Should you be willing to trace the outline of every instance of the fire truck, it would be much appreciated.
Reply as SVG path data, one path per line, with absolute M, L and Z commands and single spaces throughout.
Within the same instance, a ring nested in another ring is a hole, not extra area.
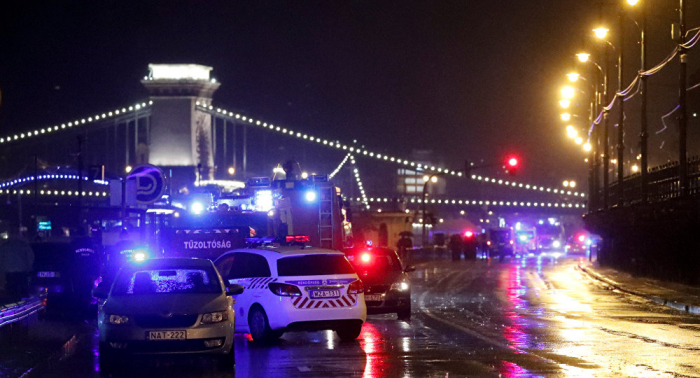
M 283 243 L 302 243 L 312 246 L 338 250 L 343 248 L 350 235 L 351 229 L 343 203 L 340 191 L 326 176 L 312 175 L 305 179 L 271 180 L 267 178 L 253 178 L 246 183 L 245 187 L 226 193 L 207 188 L 173 200 L 176 210 L 161 222 L 156 243 L 163 256 L 197 257 L 214 259 L 230 249 L 245 247 L 248 238 L 265 238 Z

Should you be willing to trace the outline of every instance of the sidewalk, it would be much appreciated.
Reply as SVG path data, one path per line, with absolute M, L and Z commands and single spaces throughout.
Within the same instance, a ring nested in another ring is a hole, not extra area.
M 0 329 L 0 378 L 13 378 L 26 377 L 29 373 L 38 368 L 64 358 L 72 353 L 78 340 L 78 336 L 86 332 L 85 329 L 89 329 L 89 325 L 59 321 L 40 321 L 33 316 L 11 324 Z
M 650 278 L 642 277 L 635 277 L 628 273 L 618 271 L 611 268 L 600 267 L 597 263 L 583 262 L 577 267 L 590 276 L 622 292 L 645 298 L 655 303 L 670 307 L 683 312 L 700 315 L 700 288 L 676 283 L 667 282 Z

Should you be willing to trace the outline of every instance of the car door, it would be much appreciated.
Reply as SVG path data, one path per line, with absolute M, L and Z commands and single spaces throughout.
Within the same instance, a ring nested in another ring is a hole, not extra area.
M 269 265 L 264 257 L 257 254 L 244 252 L 238 252 L 233 254 L 233 260 L 227 275 L 224 278 L 228 284 L 237 284 L 242 285 L 245 289 L 243 293 L 234 297 L 236 300 L 235 310 L 236 316 L 236 328 L 237 332 L 248 332 L 248 311 L 253 304 L 260 301 L 265 292 L 268 288 L 267 284 L 272 280 Z
M 228 253 L 217 260 L 215 264 L 226 285 L 233 284 L 240 284 L 235 277 L 240 275 L 240 270 L 239 265 L 245 258 L 241 258 L 240 253 Z M 249 294 L 246 289 L 242 294 L 231 296 L 234 300 L 235 328 L 235 332 L 246 332 L 247 328 L 247 317 L 243 317 L 242 314 L 246 312 L 243 303 L 249 302 L 246 299 Z

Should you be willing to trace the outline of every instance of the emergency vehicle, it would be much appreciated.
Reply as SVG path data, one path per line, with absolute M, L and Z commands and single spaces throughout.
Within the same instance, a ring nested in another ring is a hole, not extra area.
M 192 195 L 172 199 L 177 211 L 162 220 L 156 247 L 165 257 L 194 257 L 215 259 L 226 251 L 245 247 L 247 237 L 269 237 L 283 243 L 303 237 L 306 245 L 314 247 L 339 250 L 344 247 L 351 231 L 339 190 L 326 176 L 313 175 L 303 180 L 271 180 L 267 178 L 251 178 L 244 187 L 228 193 L 214 193 L 210 196 Z
M 508 227 L 501 227 L 499 228 L 492 228 L 487 230 L 487 241 L 486 241 L 489 257 L 493 257 L 498 256 L 501 261 L 507 256 L 512 256 L 514 253 L 514 241 L 512 228 Z
M 364 286 L 343 252 L 319 248 L 309 248 L 302 246 L 283 246 L 270 244 L 271 240 L 261 239 L 261 244 L 254 248 L 238 249 L 228 252 L 217 259 L 215 265 L 226 283 L 242 285 L 245 289 L 240 295 L 234 295 L 236 320 L 235 332 L 250 333 L 254 341 L 270 341 L 278 338 L 286 331 L 307 331 L 334 330 L 342 341 L 350 341 L 357 338 L 366 319 L 367 310 L 364 295 Z
M 524 255 L 537 252 L 537 231 L 536 227 L 532 226 L 526 224 L 521 222 L 517 222 L 515 228 L 515 253 L 517 254 Z

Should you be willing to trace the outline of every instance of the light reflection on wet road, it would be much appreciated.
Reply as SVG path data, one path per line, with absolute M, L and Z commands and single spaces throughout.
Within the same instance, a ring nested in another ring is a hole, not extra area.
M 202 358 L 136 359 L 129 361 L 130 368 L 113 376 L 222 377 L 456 377 L 470 376 L 505 377 L 674 376 L 700 376 L 700 349 L 697 345 L 700 334 L 700 318 L 678 314 L 634 298 L 606 290 L 575 269 L 576 259 L 529 258 L 501 263 L 485 260 L 455 263 L 445 260 L 420 263 L 412 274 L 414 311 L 411 322 L 397 321 L 395 315 L 369 316 L 359 340 L 342 344 L 333 332 L 289 333 L 273 345 L 256 345 L 244 335 L 236 335 L 236 372 L 218 372 L 211 361 Z M 34 374 L 45 377 L 100 377 L 95 339 L 87 336 L 75 356 Z

